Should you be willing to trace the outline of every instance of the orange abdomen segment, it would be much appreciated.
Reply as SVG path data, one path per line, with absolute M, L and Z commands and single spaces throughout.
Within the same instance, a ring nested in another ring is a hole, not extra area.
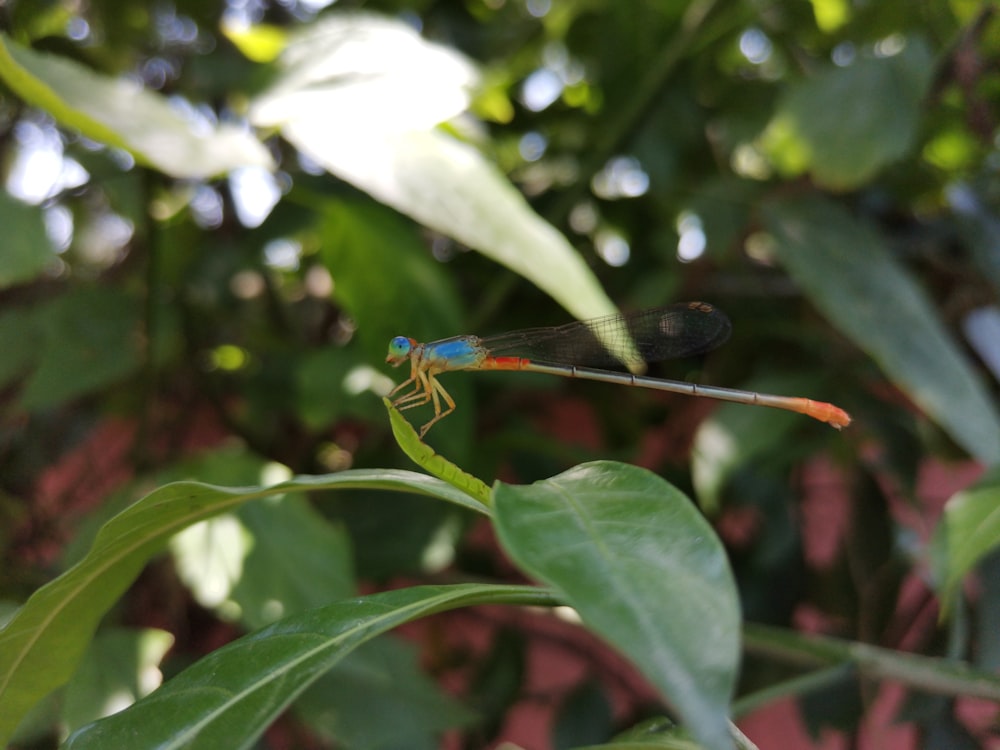
M 793 410 L 827 423 L 839 429 L 850 425 L 852 419 L 846 411 L 830 403 L 814 401 L 810 399 L 795 399 L 797 408 Z
M 513 357 L 488 357 L 481 362 L 479 369 L 510 370 L 519 370 L 524 369 L 530 365 L 530 360 L 525 358 Z

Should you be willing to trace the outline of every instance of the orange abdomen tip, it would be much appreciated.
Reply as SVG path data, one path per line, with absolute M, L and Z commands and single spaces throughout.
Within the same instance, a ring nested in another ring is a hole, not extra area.
M 851 424 L 852 420 L 849 414 L 841 408 L 829 403 L 813 401 L 808 399 L 804 399 L 805 403 L 802 413 L 829 424 L 839 430 Z

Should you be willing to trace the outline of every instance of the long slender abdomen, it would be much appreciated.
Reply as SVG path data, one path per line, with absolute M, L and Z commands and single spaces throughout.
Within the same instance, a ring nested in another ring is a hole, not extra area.
M 751 405 L 766 406 L 801 413 L 840 429 L 850 424 L 851 417 L 840 408 L 828 403 L 797 397 L 788 397 L 743 390 L 661 379 L 589 368 L 545 364 L 518 357 L 488 357 L 479 364 L 481 369 L 520 370 L 609 383 L 614 383 Z

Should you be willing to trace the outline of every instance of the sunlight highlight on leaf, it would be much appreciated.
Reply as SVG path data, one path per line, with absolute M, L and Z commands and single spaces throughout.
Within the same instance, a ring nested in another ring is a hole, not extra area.
M 0 33 L 0 77 L 23 100 L 46 111 L 64 126 L 78 130 L 88 137 L 107 145 L 124 149 L 141 161 L 171 176 L 182 178 L 208 178 L 241 166 L 274 167 L 269 153 L 254 136 L 232 125 L 201 123 L 198 129 L 162 97 L 126 80 L 105 77 L 70 60 L 21 47 Z
M 292 41 L 282 59 L 285 71 L 278 81 L 252 103 L 251 118 L 258 127 L 277 127 L 293 145 L 335 175 L 426 226 L 463 243 L 530 280 L 578 318 L 614 313 L 615 308 L 581 257 L 562 234 L 536 214 L 504 174 L 477 149 L 438 128 L 440 124 L 462 114 L 470 104 L 470 89 L 478 83 L 478 74 L 467 60 L 453 51 L 424 41 L 411 28 L 396 22 L 365 16 L 330 18 L 321 27 Z

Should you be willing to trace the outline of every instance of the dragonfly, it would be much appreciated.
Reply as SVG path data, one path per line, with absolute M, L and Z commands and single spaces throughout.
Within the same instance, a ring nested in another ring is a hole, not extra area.
M 410 361 L 410 376 L 390 393 L 391 404 L 401 411 L 432 403 L 434 415 L 418 432 L 422 439 L 433 425 L 456 410 L 456 403 L 437 378 L 444 372 L 487 370 L 535 372 L 644 388 L 744 404 L 772 407 L 807 415 L 839 429 L 851 424 L 851 417 L 842 409 L 832 404 L 813 400 L 643 376 L 646 364 L 702 354 L 719 346 L 730 336 L 731 324 L 725 313 L 707 302 L 687 302 L 627 313 L 622 313 L 551 327 L 530 328 L 486 337 L 464 335 L 423 343 L 401 335 L 390 340 L 386 362 L 394 367 Z M 626 368 L 628 373 L 608 368 Z

